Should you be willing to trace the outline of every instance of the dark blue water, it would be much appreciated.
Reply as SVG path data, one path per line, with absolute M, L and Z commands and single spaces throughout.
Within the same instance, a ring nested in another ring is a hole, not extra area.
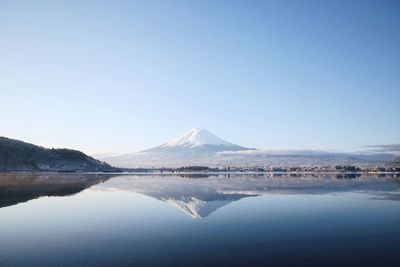
M 328 176 L 311 177 L 227 176 L 215 176 L 207 178 L 193 178 L 174 176 L 134 176 L 70 175 L 2 174 L 0 180 L 0 266 L 400 266 L 400 178 L 371 176 L 352 179 L 340 179 Z

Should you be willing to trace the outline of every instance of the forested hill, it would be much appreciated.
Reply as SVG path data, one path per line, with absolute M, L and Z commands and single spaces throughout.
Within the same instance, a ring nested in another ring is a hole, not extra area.
M 56 171 L 89 172 L 115 171 L 119 169 L 113 167 L 108 164 L 95 159 L 77 150 L 65 149 L 49 149 L 21 141 L 7 138 L 5 137 L 0 137 L 0 171 Z

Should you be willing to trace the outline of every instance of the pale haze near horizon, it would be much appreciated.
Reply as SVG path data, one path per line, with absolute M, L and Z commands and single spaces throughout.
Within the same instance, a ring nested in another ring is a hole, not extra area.
M 270 149 L 315 149 L 356 150 L 371 145 L 400 143 L 399 103 L 400 95 L 400 5 L 395 1 L 113 1 L 0 1 L 0 81 L 1 111 L 0 135 L 50 147 L 69 147 L 89 153 L 112 152 L 132 152 L 158 145 L 183 134 L 194 127 L 202 127 L 229 141 L 243 146 Z

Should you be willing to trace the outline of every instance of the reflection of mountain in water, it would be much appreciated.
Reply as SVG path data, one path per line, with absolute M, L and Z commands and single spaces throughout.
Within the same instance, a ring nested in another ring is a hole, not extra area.
M 129 191 L 146 195 L 166 203 L 181 210 L 195 219 L 206 217 L 218 209 L 232 202 L 237 201 L 243 198 L 252 196 L 256 196 L 259 194 L 234 192 L 227 192 L 219 191 L 219 187 L 207 182 L 213 177 L 205 178 L 183 178 L 179 176 L 119 176 L 93 188 L 93 190 L 106 190 L 113 189 Z
M 183 211 L 187 214 L 196 219 L 206 217 L 218 209 L 228 204 L 235 200 L 212 200 L 208 201 L 206 200 L 202 200 L 192 197 L 188 198 L 185 198 L 181 200 L 169 199 L 161 199 L 172 206 L 177 208 Z M 240 196 L 238 199 L 234 199 L 236 200 L 240 199 Z
M 46 174 L 24 173 L 14 174 L 8 173 L 10 174 L 0 174 L 0 208 L 13 205 L 24 202 L 44 196 L 67 196 L 75 194 L 91 186 L 109 179 L 112 175 L 90 174 Z
M 392 182 L 397 180 L 392 178 L 372 177 L 361 177 L 353 179 L 346 179 L 329 176 L 307 177 L 276 177 L 241 175 L 236 175 L 232 176 L 220 175 L 202 179 L 183 178 L 178 176 L 121 176 L 111 179 L 104 183 L 92 188 L 94 190 L 117 190 L 130 191 L 143 194 L 164 202 L 183 211 L 193 218 L 202 218 L 206 217 L 218 209 L 242 198 L 267 194 L 321 194 L 333 192 L 356 191 L 374 191 L 379 189 L 379 191 L 398 191 L 398 184 Z
M 253 196 L 255 195 L 239 194 L 222 194 L 217 192 L 213 193 L 209 192 L 205 194 L 200 193 L 193 196 L 183 196 L 174 195 L 170 196 L 164 195 L 163 196 L 146 194 L 164 202 L 183 211 L 187 214 L 196 219 L 206 217 L 218 209 L 234 201 L 240 200 L 245 197 Z

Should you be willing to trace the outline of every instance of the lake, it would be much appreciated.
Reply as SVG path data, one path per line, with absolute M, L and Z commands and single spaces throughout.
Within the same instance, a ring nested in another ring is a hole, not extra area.
M 170 175 L 57 174 L 12 174 L 2 173 L 0 177 L 0 266 L 335 266 L 400 266 L 400 178 L 392 175 L 308 175 L 234 174 L 206 175 L 202 174 Z

